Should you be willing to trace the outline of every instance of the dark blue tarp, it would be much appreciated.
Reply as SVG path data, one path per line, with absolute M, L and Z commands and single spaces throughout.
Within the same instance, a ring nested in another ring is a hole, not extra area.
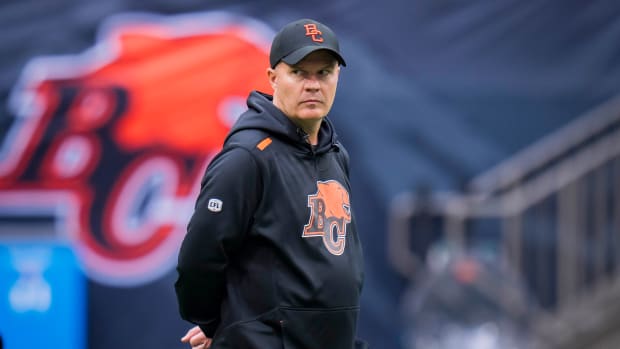
M 331 116 L 352 158 L 353 202 L 366 255 L 366 275 L 359 332 L 376 349 L 397 349 L 401 344 L 400 296 L 405 284 L 388 266 L 385 247 L 388 203 L 398 193 L 425 184 L 436 190 L 459 191 L 468 180 L 620 92 L 620 4 L 614 1 L 530 1 L 504 0 L 492 2 L 387 0 L 379 2 L 364 2 L 351 0 L 299 2 L 275 1 L 128 1 L 27 0 L 3 2 L 0 6 L 0 95 L 4 103 L 0 120 L 0 134 L 5 133 L 15 121 L 11 112 L 6 106 L 8 97 L 28 61 L 37 56 L 81 53 L 94 44 L 99 26 L 110 15 L 131 11 L 142 11 L 163 14 L 223 11 L 255 19 L 274 29 L 296 18 L 309 17 L 325 22 L 339 35 L 348 66 L 342 70 L 337 99 Z M 152 282 L 134 287 L 117 287 L 90 281 L 88 291 L 88 348 L 185 348 L 178 339 L 188 326 L 178 318 L 172 285 L 176 274 L 172 270 Z

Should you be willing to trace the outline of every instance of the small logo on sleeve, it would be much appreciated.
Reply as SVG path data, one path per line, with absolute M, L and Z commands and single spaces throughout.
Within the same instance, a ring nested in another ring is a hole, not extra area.
M 215 212 L 220 212 L 222 209 L 223 203 L 220 199 L 214 198 L 213 198 L 208 201 L 207 207 L 210 211 Z

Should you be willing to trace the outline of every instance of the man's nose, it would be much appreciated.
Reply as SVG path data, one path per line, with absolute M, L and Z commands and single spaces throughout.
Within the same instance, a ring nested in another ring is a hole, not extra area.
M 318 77 L 315 75 L 309 75 L 305 80 L 305 88 L 309 90 L 318 90 L 320 87 L 320 85 Z

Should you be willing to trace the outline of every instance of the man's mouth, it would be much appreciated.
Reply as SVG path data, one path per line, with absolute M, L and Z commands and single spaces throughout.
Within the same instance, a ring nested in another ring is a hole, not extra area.
M 319 100 L 313 99 L 308 99 L 310 100 L 305 100 L 300 103 L 302 104 L 308 104 L 323 103 Z

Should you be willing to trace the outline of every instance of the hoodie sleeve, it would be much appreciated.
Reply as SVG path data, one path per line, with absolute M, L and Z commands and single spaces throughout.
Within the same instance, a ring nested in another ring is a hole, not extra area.
M 260 197 L 261 183 L 257 165 L 252 155 L 244 148 L 232 148 L 221 153 L 209 165 L 201 183 L 201 188 L 196 203 L 194 212 L 189 222 L 186 235 L 180 249 L 177 268 L 178 276 L 175 287 L 181 317 L 190 322 L 197 324 L 208 337 L 212 337 L 220 322 L 220 306 L 225 293 L 225 274 L 231 260 L 238 251 L 250 226 Z

